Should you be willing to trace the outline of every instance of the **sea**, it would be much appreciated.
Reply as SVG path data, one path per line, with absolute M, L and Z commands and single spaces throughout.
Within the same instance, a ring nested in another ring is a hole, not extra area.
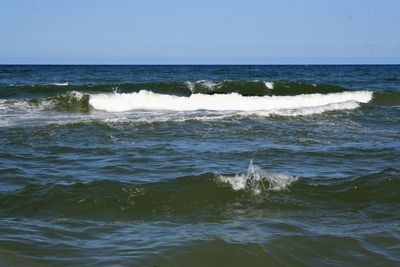
M 400 266 L 400 65 L 0 65 L 0 266 Z

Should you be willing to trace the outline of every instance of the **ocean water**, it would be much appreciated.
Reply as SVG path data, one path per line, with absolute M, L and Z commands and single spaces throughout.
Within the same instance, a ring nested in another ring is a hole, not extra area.
M 400 266 L 400 65 L 316 66 L 4 66 L 0 67 L 0 266 Z

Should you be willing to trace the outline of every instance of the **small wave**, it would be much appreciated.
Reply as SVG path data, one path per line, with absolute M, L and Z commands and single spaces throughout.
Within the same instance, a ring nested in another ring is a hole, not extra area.
M 382 170 L 382 171 L 361 176 L 355 177 L 347 177 L 329 180 L 321 178 L 307 181 L 303 180 L 303 183 L 299 183 L 295 189 L 298 197 L 315 205 L 330 203 L 334 205 L 341 202 L 340 207 L 342 207 L 361 204 L 365 209 L 373 205 L 385 203 L 386 211 L 390 213 L 390 209 L 397 209 L 397 206 L 400 200 L 400 187 L 399 170 L 394 168 L 389 167 Z M 346 206 L 342 204 L 346 202 Z
M 251 81 L 245 80 L 225 80 L 221 81 L 200 80 L 196 81 L 188 81 L 184 82 L 174 81 L 143 82 L 131 83 L 80 84 L 71 84 L 68 82 L 64 82 L 44 84 L 34 84 L 4 85 L 0 86 L 0 97 L 19 97 L 29 95 L 36 95 L 49 96 L 73 90 L 90 93 L 111 92 L 117 87 L 119 93 L 126 93 L 138 92 L 141 90 L 148 90 L 156 93 L 183 96 L 189 96 L 192 94 L 222 94 L 237 93 L 246 96 L 278 96 L 308 94 L 322 93 L 322 94 L 347 91 L 346 89 L 336 85 L 314 84 L 291 81 L 261 81 L 255 80 Z
M 283 174 L 267 172 L 262 169 L 256 165 L 254 165 L 252 160 L 251 160 L 246 174 L 237 174 L 233 176 L 224 176 L 222 175 L 218 176 L 219 180 L 231 186 L 233 190 L 248 190 L 254 194 L 258 194 L 264 191 L 280 191 L 287 190 L 290 185 L 298 179 L 298 177 Z
M 87 183 L 59 184 L 31 184 L 15 191 L 0 192 L 0 209 L 8 212 L 12 215 L 35 216 L 44 216 L 106 218 L 113 214 L 114 218 L 145 218 L 157 216 L 169 216 L 173 214 L 179 214 L 201 218 L 214 218 L 215 212 L 224 210 L 225 206 L 242 200 L 246 201 L 253 201 L 255 195 L 262 191 L 284 191 L 298 178 L 286 175 L 269 173 L 263 171 L 257 166 L 250 163 L 247 174 L 234 176 L 224 176 L 212 173 L 206 173 L 195 176 L 187 176 L 165 181 L 145 183 L 130 183 L 107 180 L 94 181 Z M 246 192 L 236 192 L 244 188 Z M 245 185 L 240 185 L 239 178 Z
M 5 114 L 9 113 L 11 114 L 15 112 L 18 113 L 24 113 L 22 114 L 30 113 L 28 114 L 36 113 L 49 109 L 53 108 L 54 106 L 51 102 L 44 100 L 31 99 L 25 100 L 5 99 L 1 99 L 0 102 L 0 114 Z
M 131 219 L 146 218 L 156 216 L 169 216 L 173 214 L 184 214 L 190 216 L 208 216 L 215 212 L 215 205 L 225 205 L 236 199 L 241 199 L 241 195 L 231 192 L 228 188 L 219 186 L 215 179 L 215 174 L 207 173 L 197 176 L 189 176 L 161 182 L 138 184 L 126 183 L 108 180 L 96 181 L 86 184 L 78 183 L 65 185 L 61 184 L 29 185 L 15 192 L 8 193 L 0 192 L 0 209 L 14 215 L 21 214 L 25 216 L 36 215 L 47 216 L 103 218 L 109 218 L 110 214 L 115 218 L 127 218 Z
M 252 81 L 242 80 L 230 80 L 218 81 L 200 80 L 190 84 L 188 87 L 192 93 L 211 94 L 222 94 L 237 93 L 246 96 L 263 96 L 267 95 L 272 96 L 272 95 L 279 96 L 294 95 L 307 94 L 324 93 L 322 94 L 330 93 L 347 91 L 346 89 L 339 86 L 326 84 L 312 84 L 303 82 L 289 81 L 262 81 L 256 80 Z
M 5 113 L 14 112 L 34 113 L 41 112 L 51 110 L 67 112 L 89 112 L 89 106 L 88 102 L 89 98 L 89 95 L 76 91 L 72 91 L 61 94 L 55 96 L 35 99 L 0 99 L 0 113 L 5 114 Z
M 209 110 L 216 111 L 269 111 L 269 114 L 282 111 L 315 108 L 323 106 L 330 105 L 328 110 L 337 109 L 343 109 L 342 103 L 352 101 L 356 103 L 366 103 L 370 101 L 373 93 L 368 91 L 348 92 L 325 94 L 299 95 L 297 96 L 274 96 L 252 97 L 245 97 L 236 93 L 217 95 L 193 94 L 188 97 L 183 97 L 159 94 L 143 90 L 137 93 L 122 93 L 90 94 L 89 104 L 95 109 L 111 112 L 120 112 L 138 110 L 158 110 L 181 111 Z M 324 108 L 320 108 L 313 112 L 307 113 L 319 113 L 324 111 Z M 359 106 L 352 103 L 351 108 L 355 108 Z M 343 108 L 349 108 L 350 104 L 345 104 Z
M 15 191 L 0 191 L 0 207 L 2 214 L 10 217 L 21 216 L 68 217 L 97 219 L 143 219 L 155 217 L 180 218 L 172 215 L 182 215 L 186 218 L 205 219 L 215 219 L 216 214 L 223 216 L 234 204 L 241 203 L 241 209 L 246 208 L 252 209 L 260 207 L 276 208 L 280 210 L 285 208 L 294 209 L 317 207 L 344 209 L 351 207 L 368 209 L 371 205 L 385 205 L 386 210 L 392 214 L 396 214 L 399 201 L 400 184 L 399 173 L 398 169 L 388 168 L 380 172 L 358 177 L 346 177 L 338 179 L 332 179 L 299 177 L 276 173 L 268 173 L 250 162 L 247 173 L 234 175 L 220 175 L 212 173 L 206 173 L 195 176 L 187 176 L 159 182 L 137 183 L 129 183 L 112 180 L 103 180 L 86 183 L 60 184 L 30 184 Z
M 58 111 L 71 112 L 88 112 L 89 110 L 89 95 L 76 91 L 72 91 L 64 94 L 58 95 L 54 97 L 48 98 L 44 101 L 49 103 L 52 107 L 52 109 L 54 109 Z

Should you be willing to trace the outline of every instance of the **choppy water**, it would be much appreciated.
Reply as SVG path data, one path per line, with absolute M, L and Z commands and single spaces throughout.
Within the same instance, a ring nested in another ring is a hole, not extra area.
M 0 66 L 0 265 L 11 266 L 316 266 L 399 266 L 400 255 L 400 65 L 385 66 Z

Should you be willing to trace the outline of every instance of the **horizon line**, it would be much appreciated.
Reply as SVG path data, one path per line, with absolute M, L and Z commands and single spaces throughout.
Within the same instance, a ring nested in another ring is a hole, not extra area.
M 0 66 L 16 66 L 21 65 L 44 66 L 325 66 L 329 65 L 333 66 L 372 65 L 400 65 L 400 61 L 399 63 L 270 63 L 272 64 L 264 63 L 0 63 Z

